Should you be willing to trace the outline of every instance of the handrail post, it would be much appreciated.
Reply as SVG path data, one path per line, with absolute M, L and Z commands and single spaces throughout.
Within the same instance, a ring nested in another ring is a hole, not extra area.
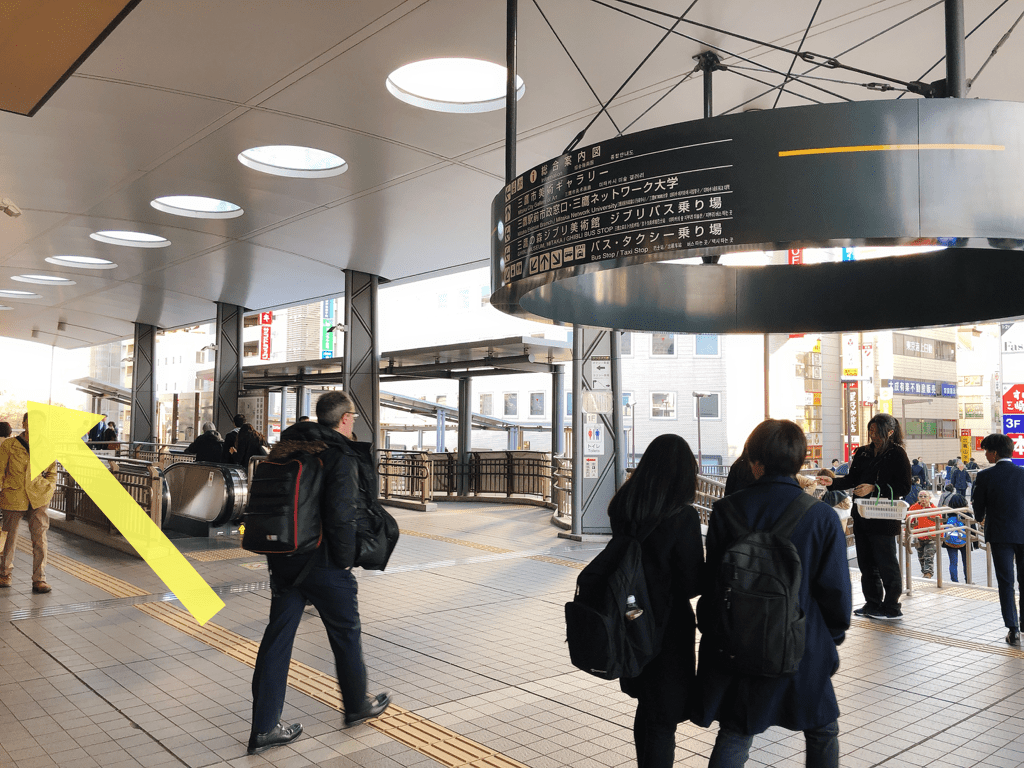
M 148 466 L 148 470 L 150 478 L 150 485 L 149 489 L 150 497 L 149 510 L 151 519 L 160 528 L 162 524 L 162 480 L 160 474 L 160 470 L 154 466 Z
M 514 482 L 514 459 L 511 451 L 506 451 L 506 458 L 507 463 L 506 468 L 506 496 L 509 497 L 513 496 Z

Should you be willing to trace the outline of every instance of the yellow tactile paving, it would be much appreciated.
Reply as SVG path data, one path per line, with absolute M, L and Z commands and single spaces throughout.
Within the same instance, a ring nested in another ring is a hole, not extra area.
M 880 632 L 938 644 L 986 653 L 1016 658 L 1024 658 L 1024 650 L 1016 649 L 1009 646 L 975 642 L 956 638 L 937 635 L 907 628 L 895 623 L 881 622 L 868 619 L 854 618 L 852 622 L 852 626 L 869 629 Z
M 228 548 L 198 552 L 184 553 L 185 558 L 198 562 L 209 562 L 236 559 L 251 558 L 261 558 L 264 556 L 243 549 L 239 548 Z
M 367 722 L 373 728 L 450 768 L 528 768 L 525 765 L 472 740 L 455 733 L 393 703 L 383 716 Z M 257 643 L 212 622 L 200 626 L 188 612 L 167 603 L 147 603 L 135 606 L 137 610 L 174 628 L 250 667 L 254 667 L 259 647 Z M 340 712 L 344 711 L 337 679 L 292 659 L 288 681 L 290 687 Z M 61 555 L 51 553 L 48 558 L 53 566 L 118 597 L 142 596 L 150 594 L 126 582 L 110 577 L 98 570 Z M 22 550 L 31 553 L 31 541 L 19 536 L 18 544 Z
M 509 549 L 448 537 L 438 535 L 419 532 L 405 529 L 400 529 L 401 535 L 407 535 L 437 541 L 455 544 L 479 550 L 495 553 L 510 553 L 514 551 Z

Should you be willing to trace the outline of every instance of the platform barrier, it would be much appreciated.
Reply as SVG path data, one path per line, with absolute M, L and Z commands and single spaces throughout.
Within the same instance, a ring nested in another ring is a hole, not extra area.
M 934 571 L 937 587 L 941 589 L 943 585 L 943 549 L 942 542 L 943 534 L 953 531 L 963 531 L 966 537 L 965 546 L 967 555 L 964 569 L 965 583 L 974 585 L 971 553 L 976 545 L 986 553 L 986 582 L 988 587 L 993 587 L 993 573 L 991 551 L 977 522 L 973 516 L 971 508 L 952 509 L 948 507 L 935 507 L 909 512 L 902 525 L 899 551 L 900 569 L 905 573 L 906 594 L 911 596 L 913 589 L 911 570 L 912 556 L 916 555 L 914 541 L 934 540 L 936 545 Z M 922 518 L 940 516 L 943 521 L 941 525 L 922 531 L 915 531 L 911 528 L 912 522 Z M 951 524 L 946 521 L 951 514 L 956 516 L 962 525 Z
M 160 468 L 148 462 L 126 459 L 107 459 L 106 463 L 111 473 L 153 521 L 160 527 L 169 505 L 169 494 Z M 58 472 L 55 492 L 50 505 L 51 510 L 64 513 L 67 521 L 83 523 L 109 535 L 118 535 L 122 534 L 84 491 L 75 479 L 58 462 Z

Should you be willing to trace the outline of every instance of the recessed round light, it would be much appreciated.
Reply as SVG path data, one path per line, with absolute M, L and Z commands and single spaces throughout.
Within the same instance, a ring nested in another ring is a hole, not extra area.
M 155 248 L 161 248 L 169 246 L 171 242 L 167 239 L 160 236 L 141 232 L 129 231 L 99 231 L 90 234 L 90 238 L 105 243 L 130 247 Z
M 237 158 L 242 164 L 259 171 L 275 175 L 300 178 L 313 178 L 334 176 L 345 172 L 348 168 L 346 161 L 336 154 L 313 148 L 288 145 L 275 145 L 250 148 L 240 153 Z
M 42 298 L 40 294 L 27 291 L 16 290 L 0 289 L 0 297 L 16 299 L 35 299 Z
M 48 275 L 30 274 L 32 275 L 24 275 L 12 276 L 12 280 L 20 282 L 47 285 L 76 285 L 75 281 L 63 277 Z
M 55 265 L 67 267 L 87 269 L 115 269 L 118 265 L 112 261 L 95 257 L 71 255 L 63 255 L 61 256 L 47 257 L 45 261 Z
M 505 67 L 486 61 L 462 58 L 437 58 L 407 64 L 391 73 L 386 80 L 386 87 L 396 98 L 415 106 L 436 111 L 460 113 L 482 112 L 503 109 L 505 104 L 507 71 Z M 516 100 L 521 99 L 526 89 L 522 78 L 516 77 Z
M 232 218 L 240 216 L 245 212 L 238 206 L 229 202 L 212 198 L 197 196 L 186 196 L 166 196 L 157 198 L 151 201 L 151 206 L 161 211 L 177 215 L 198 218 Z

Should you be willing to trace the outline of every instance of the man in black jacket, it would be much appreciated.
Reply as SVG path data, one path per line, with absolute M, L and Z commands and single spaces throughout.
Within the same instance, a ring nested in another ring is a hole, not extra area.
M 269 622 L 258 652 L 253 679 L 253 719 L 247 754 L 255 754 L 271 747 L 291 742 L 301 734 L 302 726 L 298 723 L 285 727 L 279 720 L 283 708 L 293 641 L 307 600 L 313 603 L 324 623 L 334 655 L 348 726 L 380 715 L 390 705 L 390 694 L 382 693 L 369 700 L 366 695 L 366 672 L 361 649 L 361 630 L 357 602 L 357 583 L 352 573 L 356 552 L 356 522 L 358 511 L 372 503 L 373 464 L 368 464 L 361 445 L 350 441 L 356 413 L 351 400 L 341 391 L 324 394 L 316 403 L 317 422 L 299 422 L 285 431 L 267 460 L 286 461 L 301 454 L 316 453 L 322 461 L 324 482 L 321 503 L 323 545 L 306 555 L 268 555 L 272 594 Z
M 973 495 L 973 506 L 976 519 L 985 526 L 985 537 L 990 546 L 997 579 L 999 599 L 1003 618 L 1008 631 L 1005 642 L 1016 647 L 1020 645 L 1019 617 L 1014 594 L 1014 562 L 1022 596 L 1024 596 L 1024 469 L 1012 463 L 1013 441 L 1009 436 L 993 433 L 984 438 L 980 446 L 985 452 L 987 461 L 994 465 L 978 473 Z

